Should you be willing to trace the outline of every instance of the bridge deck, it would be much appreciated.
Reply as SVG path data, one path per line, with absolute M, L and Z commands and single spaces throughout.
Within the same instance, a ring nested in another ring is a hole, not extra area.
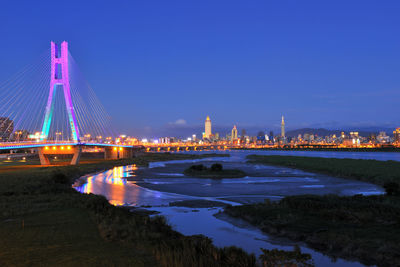
M 65 142 L 48 142 L 44 143 L 28 142 L 30 143 L 24 142 L 26 143 L 23 142 L 19 143 L 0 143 L 0 150 L 7 150 L 24 149 L 28 149 L 45 147 L 62 146 L 86 146 L 107 147 L 119 147 L 130 148 L 133 146 L 115 144 L 93 143 L 87 143 Z

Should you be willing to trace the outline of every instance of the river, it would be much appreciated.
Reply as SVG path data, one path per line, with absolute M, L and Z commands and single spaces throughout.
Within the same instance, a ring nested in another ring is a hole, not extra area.
M 316 266 L 363 266 L 362 264 L 341 259 L 333 260 L 327 256 L 308 248 L 305 244 L 293 242 L 286 239 L 277 239 L 266 234 L 243 221 L 225 216 L 214 216 L 223 209 L 219 207 L 197 208 L 175 207 L 168 206 L 170 202 L 186 200 L 212 200 L 237 205 L 262 201 L 267 198 L 277 200 L 289 195 L 310 194 L 330 194 L 347 195 L 362 194 L 366 195 L 381 194 L 385 191 L 381 188 L 372 184 L 318 174 L 282 167 L 246 163 L 245 157 L 250 154 L 273 154 L 329 157 L 375 159 L 382 160 L 400 160 L 399 153 L 367 152 L 325 152 L 303 151 L 227 151 L 232 157 L 223 157 L 150 163 L 149 167 L 143 167 L 139 168 L 134 165 L 119 167 L 93 175 L 89 175 L 82 178 L 85 182 L 75 188 L 80 192 L 104 195 L 114 205 L 121 205 L 139 207 L 158 212 L 167 218 L 168 223 L 176 230 L 186 235 L 201 234 L 210 237 L 217 246 L 227 246 L 234 245 L 242 248 L 251 253 L 260 254 L 260 248 L 292 250 L 295 244 L 299 245 L 302 251 L 311 254 Z M 185 177 L 182 173 L 184 169 L 193 164 L 199 162 L 208 166 L 217 162 L 222 163 L 225 168 L 237 168 L 244 171 L 249 175 L 243 178 L 214 180 Z

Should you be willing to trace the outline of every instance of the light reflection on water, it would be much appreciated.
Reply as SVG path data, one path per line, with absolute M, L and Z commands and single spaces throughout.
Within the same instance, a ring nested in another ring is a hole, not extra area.
M 130 173 L 138 169 L 136 165 L 129 165 L 127 166 L 119 166 L 104 172 L 89 176 L 86 179 L 86 183 L 76 188 L 76 190 L 82 193 L 88 194 L 91 193 L 96 194 L 100 193 L 96 189 L 96 184 L 100 183 L 102 184 L 113 185 L 109 189 L 109 202 L 113 205 L 122 205 L 126 204 L 125 201 L 126 186 L 128 182 L 126 178 L 133 175 L 130 175 Z
M 81 193 L 89 194 L 91 193 L 105 196 L 109 201 L 113 205 L 119 206 L 124 205 L 134 206 L 153 205 L 165 205 L 172 201 L 177 201 L 182 200 L 193 199 L 192 197 L 188 196 L 148 189 L 137 185 L 135 181 L 128 181 L 126 177 L 132 177 L 136 176 L 135 171 L 139 168 L 135 165 L 115 167 L 107 171 L 81 178 L 86 181 L 82 184 L 74 188 Z

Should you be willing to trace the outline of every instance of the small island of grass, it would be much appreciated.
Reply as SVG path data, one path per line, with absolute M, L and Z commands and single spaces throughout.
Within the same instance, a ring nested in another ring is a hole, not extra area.
M 215 163 L 209 168 L 201 164 L 197 165 L 193 165 L 185 170 L 184 173 L 185 175 L 198 178 L 209 178 L 213 179 L 232 178 L 241 178 L 246 176 L 246 173 L 240 170 L 236 169 L 223 169 L 222 165 L 218 163 Z

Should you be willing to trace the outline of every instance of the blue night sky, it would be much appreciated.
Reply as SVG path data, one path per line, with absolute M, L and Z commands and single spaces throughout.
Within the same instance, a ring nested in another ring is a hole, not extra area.
M 214 125 L 230 127 L 235 123 L 241 128 L 277 129 L 283 113 L 289 129 L 321 126 L 329 128 L 374 126 L 400 127 L 400 1 L 231 1 L 209 0 L 195 1 L 115 1 L 2 1 L 0 9 L 0 81 L 4 81 L 13 74 L 32 62 L 50 46 L 50 41 L 68 41 L 70 50 L 85 76 L 112 117 L 119 130 L 132 135 L 161 135 L 175 129 L 177 136 L 182 128 L 199 132 L 206 116 L 210 115 Z

